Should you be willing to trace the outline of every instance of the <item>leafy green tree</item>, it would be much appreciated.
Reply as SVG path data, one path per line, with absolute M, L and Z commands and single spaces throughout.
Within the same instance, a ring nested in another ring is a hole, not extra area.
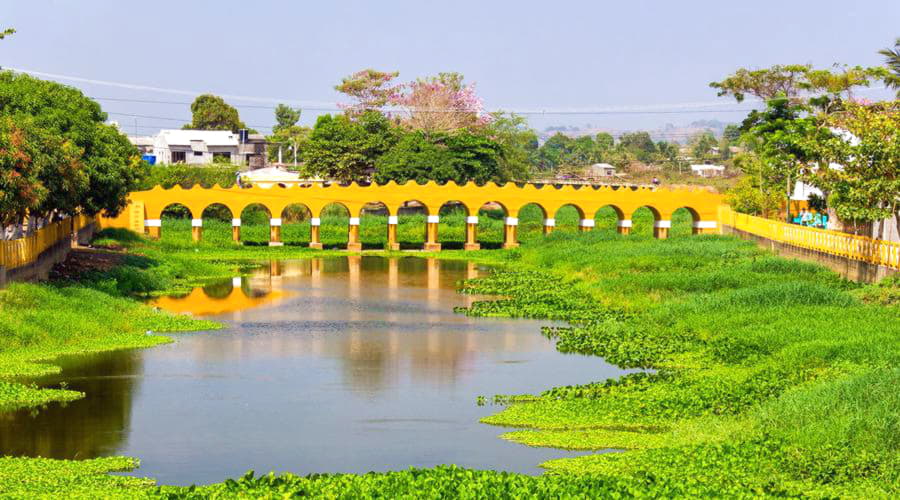
M 8 36 L 13 35 L 16 31 L 14 30 L 16 29 L 8 28 L 0 32 L 0 40 L 2 40 Z
M 767 166 L 764 182 L 770 185 L 783 185 L 787 207 L 787 220 L 791 220 L 789 204 L 795 181 L 800 180 L 805 172 L 805 168 L 810 159 L 808 146 L 810 139 L 822 133 L 811 116 L 800 117 L 805 107 L 793 104 L 785 97 L 772 99 L 767 104 L 767 109 L 763 112 L 752 112 L 743 125 L 748 128 L 750 133 L 758 139 L 756 151 L 760 158 Z
M 731 145 L 737 144 L 740 139 L 742 132 L 741 127 L 736 124 L 728 124 L 725 128 L 723 134 L 723 138 L 727 140 Z
M 900 138 L 900 101 L 870 105 L 847 103 L 844 110 L 824 118 L 822 122 L 825 127 L 822 135 L 807 137 L 807 144 L 818 164 L 818 168 L 811 178 L 812 183 L 831 195 L 828 203 L 842 220 L 861 221 L 878 221 L 897 216 L 898 231 L 900 231 Z M 841 167 L 831 168 L 834 163 Z
M 886 48 L 879 51 L 879 54 L 883 55 L 886 59 L 885 63 L 890 73 L 883 78 L 888 87 L 896 89 L 897 92 L 896 97 L 900 100 L 900 36 L 895 41 L 893 48 Z
M 302 152 L 304 163 L 304 170 L 307 174 L 346 182 L 365 179 L 375 170 L 375 161 L 395 144 L 397 133 L 384 115 L 375 111 L 369 111 L 359 115 L 355 120 L 347 115 L 323 115 L 319 117 Z
M 277 104 L 275 111 L 276 124 L 273 128 L 273 132 L 276 133 L 281 130 L 296 126 L 296 125 L 300 118 L 301 114 L 301 109 L 297 108 L 297 109 L 292 108 L 284 104 Z
M 594 140 L 596 147 L 599 152 L 601 156 L 605 153 L 613 149 L 615 144 L 615 139 L 611 134 L 604 132 L 600 132 L 595 136 Z
M 638 160 L 642 162 L 648 162 L 652 159 L 652 155 L 657 152 L 656 145 L 653 141 L 649 133 L 645 131 L 640 131 L 621 134 L 619 140 L 619 147 L 632 154 Z
M 208 130 L 229 130 L 233 132 L 247 128 L 245 124 L 240 120 L 237 109 L 228 104 L 220 97 L 210 94 L 204 94 L 197 97 L 191 105 L 192 118 L 192 122 L 184 126 L 183 129 Z
M 699 161 L 705 161 L 712 158 L 712 149 L 718 145 L 718 142 L 712 132 L 708 131 L 702 131 L 693 136 L 690 141 L 691 149 L 691 153 L 694 158 Z
M 527 180 L 530 176 L 532 168 L 538 148 L 538 137 L 534 130 L 528 128 L 526 118 L 512 113 L 496 112 L 492 114 L 492 119 L 485 130 L 485 134 L 498 143 L 501 149 L 500 167 L 505 177 L 516 180 Z
M 137 151 L 117 128 L 105 124 L 106 116 L 96 102 L 84 96 L 79 90 L 60 84 L 3 71 L 0 75 L 0 117 L 8 117 L 23 130 L 24 137 L 40 145 L 43 161 L 60 163 L 41 170 L 48 193 L 46 201 L 36 209 L 46 213 L 53 209 L 72 214 L 76 209 L 92 215 L 104 210 L 114 216 L 125 206 L 127 195 L 146 171 L 146 164 L 141 161 Z
M 545 170 L 554 170 L 562 164 L 572 149 L 573 139 L 559 132 L 557 132 L 540 146 L 538 154 L 538 164 L 540 169 Z
M 383 156 L 376 163 L 375 181 L 382 183 L 392 180 L 401 183 L 411 180 L 422 183 L 432 180 L 441 183 L 452 180 L 459 184 L 471 181 L 478 183 L 484 183 L 488 181 L 504 182 L 509 179 L 501 166 L 502 148 L 499 143 L 479 134 L 463 131 L 456 133 L 440 133 L 426 134 L 421 131 L 413 131 L 403 135 L 397 143 Z

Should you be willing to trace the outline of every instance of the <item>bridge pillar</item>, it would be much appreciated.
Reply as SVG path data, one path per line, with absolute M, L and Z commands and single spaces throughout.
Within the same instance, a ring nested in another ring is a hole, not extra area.
M 348 236 L 347 251 L 356 252 L 360 252 L 362 249 L 362 245 L 359 236 L 360 217 L 350 217 L 349 220 Z
M 618 221 L 617 230 L 619 234 L 626 235 L 630 234 L 632 225 L 632 220 L 628 219 L 623 219 Z
M 696 235 L 701 234 L 716 234 L 717 229 L 718 225 L 716 221 L 704 221 L 694 221 L 692 228 L 692 234 Z
M 503 247 L 504 249 L 515 248 L 519 246 L 517 239 L 517 235 L 518 217 L 506 217 L 504 229 L 504 240 Z
M 161 219 L 146 219 L 144 222 L 145 227 L 147 230 L 150 237 L 154 239 L 159 239 L 161 236 Z
M 546 235 L 552 233 L 555 228 L 555 222 L 556 224 L 555 218 L 545 218 L 543 224 L 543 234 Z
M 199 242 L 202 238 L 202 227 L 203 219 L 192 219 L 191 223 L 192 229 L 192 240 L 195 242 Z
M 269 246 L 283 246 L 283 242 L 281 240 L 281 232 L 282 218 L 270 218 L 270 237 Z
M 477 234 L 478 216 L 467 216 L 466 223 L 466 240 L 464 246 L 464 250 L 480 250 L 480 245 L 477 241 Z
M 320 231 L 321 219 L 317 217 L 311 217 L 310 222 L 310 239 L 309 248 L 322 250 L 323 246 L 320 240 Z
M 397 238 L 398 216 L 394 215 L 388 215 L 387 237 L 387 241 L 385 247 L 386 250 L 391 251 L 396 251 L 400 250 L 400 246 Z
M 659 220 L 654 222 L 654 237 L 660 239 L 664 239 L 668 238 L 669 231 L 671 227 L 671 220 Z
M 232 238 L 234 242 L 240 242 L 241 232 L 241 218 L 232 218 Z
M 595 226 L 595 221 L 592 219 L 581 219 L 579 226 L 581 232 L 587 232 L 592 230 Z
M 438 235 L 439 215 L 428 215 L 426 225 L 426 240 L 424 246 L 424 251 L 441 251 L 441 245 L 438 241 Z

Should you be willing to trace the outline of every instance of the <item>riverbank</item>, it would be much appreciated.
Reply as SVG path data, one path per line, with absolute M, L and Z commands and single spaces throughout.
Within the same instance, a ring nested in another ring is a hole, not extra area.
M 893 286 L 862 287 L 843 281 L 821 267 L 768 256 L 749 243 L 722 237 L 675 238 L 663 241 L 599 231 L 583 234 L 560 232 L 510 252 L 441 252 L 441 258 L 473 258 L 506 270 L 466 285 L 465 292 L 500 294 L 509 299 L 477 303 L 467 314 L 566 319 L 572 328 L 545 330 L 562 351 L 595 354 L 621 366 L 654 368 L 654 375 L 633 375 L 614 382 L 551 389 L 537 396 L 497 398 L 513 403 L 484 422 L 523 428 L 505 437 L 525 444 L 585 449 L 627 448 L 627 453 L 595 455 L 546 463 L 551 475 L 537 477 L 446 468 L 365 475 L 250 477 L 191 490 L 169 486 L 157 491 L 142 481 L 103 474 L 135 465 L 126 459 L 103 459 L 75 463 L 27 459 L 0 459 L 0 493 L 23 496 L 64 492 L 89 496 L 169 494 L 183 496 L 304 493 L 334 496 L 529 496 L 627 494 L 662 496 L 730 495 L 893 496 L 900 481 L 900 398 L 894 389 L 900 380 L 900 336 L 897 305 L 878 305 L 861 300 L 891 302 Z M 171 269 L 170 283 L 253 259 L 309 256 L 311 251 L 297 247 L 270 248 L 197 246 L 152 242 L 107 232 L 107 240 Z M 94 277 L 80 287 L 95 293 L 99 287 L 123 295 L 134 292 L 143 272 L 135 265 L 120 279 Z M 182 269 L 178 262 L 195 264 L 196 269 Z M 35 317 L 52 317 L 50 310 Z

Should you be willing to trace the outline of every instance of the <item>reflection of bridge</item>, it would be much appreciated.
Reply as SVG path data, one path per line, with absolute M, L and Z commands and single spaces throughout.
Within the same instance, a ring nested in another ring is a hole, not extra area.
M 160 237 L 162 212 L 170 205 L 181 204 L 192 213 L 193 238 L 198 241 L 202 236 L 203 211 L 212 205 L 222 205 L 232 213 L 233 239 L 240 240 L 240 215 L 247 206 L 259 204 L 270 213 L 270 242 L 280 244 L 280 228 L 285 210 L 293 205 L 303 205 L 311 217 L 311 247 L 321 248 L 319 237 L 320 216 L 327 205 L 336 204 L 345 207 L 349 212 L 348 250 L 360 250 L 359 218 L 365 205 L 380 204 L 388 214 L 387 247 L 398 250 L 397 229 L 399 209 L 407 202 L 419 202 L 427 212 L 425 250 L 439 250 L 438 229 L 440 208 L 448 203 L 455 203 L 467 210 L 466 249 L 478 249 L 476 235 L 479 209 L 489 202 L 500 205 L 505 213 L 504 247 L 517 246 L 518 213 L 524 206 L 534 204 L 544 213 L 544 233 L 551 232 L 555 224 L 555 215 L 560 208 L 571 205 L 579 212 L 581 230 L 591 230 L 596 214 L 601 208 L 610 207 L 617 213 L 619 233 L 630 233 L 632 213 L 643 207 L 649 208 L 654 217 L 654 234 L 661 238 L 667 237 L 672 214 L 681 207 L 687 209 L 693 217 L 694 233 L 713 232 L 717 227 L 717 210 L 722 201 L 722 196 L 703 189 L 683 189 L 613 186 L 560 186 L 528 184 L 522 187 L 514 184 L 477 186 L 473 184 L 459 185 L 452 182 L 441 185 L 432 182 L 421 186 L 412 182 L 402 185 L 391 182 L 384 185 L 359 186 L 317 185 L 306 187 L 239 188 L 201 187 L 164 189 L 158 186 L 151 190 L 131 193 L 129 207 L 119 218 L 109 221 L 106 225 L 128 227 L 139 232 L 147 231 L 153 237 Z

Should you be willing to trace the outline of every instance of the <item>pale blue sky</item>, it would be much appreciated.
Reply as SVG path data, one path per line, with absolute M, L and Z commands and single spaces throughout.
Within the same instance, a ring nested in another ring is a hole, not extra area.
M 779 63 L 810 63 L 821 66 L 842 63 L 873 65 L 883 62 L 876 50 L 889 46 L 900 33 L 900 1 L 801 1 L 711 2 L 626 1 L 612 2 L 447 1 L 309 2 L 244 1 L 0 0 L 0 25 L 16 27 L 18 34 L 0 43 L 0 65 L 84 78 L 215 93 L 331 103 L 341 99 L 332 89 L 342 76 L 366 67 L 400 71 L 402 81 L 443 71 L 459 71 L 474 83 L 489 109 L 607 108 L 718 101 L 707 84 L 741 67 L 763 67 Z M 552 124 L 591 125 L 622 129 L 687 123 L 697 119 L 739 120 L 742 114 L 721 112 L 685 114 L 630 114 L 530 116 L 532 125 L 539 128 Z M 190 111 L 183 104 L 153 104 L 103 100 L 105 111 L 188 120 Z M 191 96 L 124 89 L 69 81 L 95 97 L 189 102 Z M 232 99 L 247 123 L 258 128 L 273 124 L 271 110 L 245 107 L 249 104 L 265 107 L 267 103 Z M 179 127 L 181 123 L 153 118 L 138 118 L 142 134 L 160 127 Z M 112 115 L 129 134 L 134 129 L 134 117 Z M 316 113 L 308 110 L 301 121 L 311 124 Z M 737 109 L 736 104 L 711 109 Z

